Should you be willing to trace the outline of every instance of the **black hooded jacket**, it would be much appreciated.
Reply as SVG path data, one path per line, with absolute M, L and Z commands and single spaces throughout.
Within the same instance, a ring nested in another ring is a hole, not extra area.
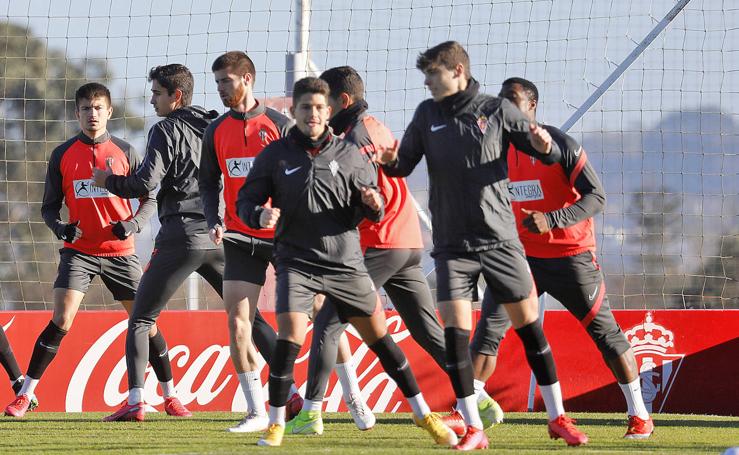
M 215 111 L 209 111 L 199 106 L 188 106 L 174 111 L 150 128 L 144 160 L 136 172 L 129 176 L 112 175 L 106 179 L 106 187 L 109 191 L 122 197 L 137 197 L 150 191 L 161 185 L 157 195 L 158 215 L 162 226 L 155 243 L 171 242 L 191 248 L 216 248 L 209 239 L 198 186 L 198 175 L 202 140 L 205 129 L 219 114 Z

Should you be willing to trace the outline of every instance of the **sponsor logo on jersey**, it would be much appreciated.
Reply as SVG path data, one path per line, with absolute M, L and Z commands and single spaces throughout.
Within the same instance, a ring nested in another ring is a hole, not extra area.
M 106 189 L 94 186 L 94 180 L 90 179 L 80 179 L 78 180 L 74 180 L 74 194 L 76 199 L 97 198 L 106 198 L 117 197 L 111 193 Z
M 635 326 L 624 332 L 632 348 L 639 368 L 642 392 L 645 404 L 649 412 L 662 412 L 685 356 L 685 354 L 676 352 L 674 343 L 675 337 L 672 331 L 654 322 L 654 318 L 651 312 L 646 312 L 644 323 Z
M 243 178 L 247 176 L 252 166 L 255 158 L 251 157 L 249 158 L 232 158 L 226 159 L 226 167 L 229 177 L 234 178 Z
M 511 198 L 512 201 L 519 202 L 524 202 L 540 200 L 544 199 L 543 189 L 542 188 L 539 180 L 528 180 L 524 181 L 509 182 L 508 186 Z

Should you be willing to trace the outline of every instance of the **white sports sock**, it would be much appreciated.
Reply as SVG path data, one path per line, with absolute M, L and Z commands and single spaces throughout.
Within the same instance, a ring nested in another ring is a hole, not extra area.
M 38 383 L 39 383 L 39 379 L 34 379 L 28 376 L 27 375 L 22 387 L 18 394 L 19 395 L 27 394 L 30 397 L 34 396 L 35 389 Z
M 170 380 L 166 382 L 161 382 L 159 383 L 162 390 L 163 396 L 165 398 L 172 397 L 176 396 L 175 388 L 174 385 L 173 380 Z
M 351 394 L 361 395 L 361 391 L 359 387 L 358 381 L 354 367 L 349 361 L 345 363 L 336 363 L 336 372 L 342 388 L 342 396 L 346 402 Z
M 431 411 L 422 394 L 420 393 L 415 396 L 406 398 L 411 407 L 413 412 L 416 417 L 421 418 L 431 413 Z
M 134 405 L 143 402 L 143 388 L 131 388 L 129 391 L 128 399 L 127 401 L 129 405 Z
M 489 398 L 491 398 L 487 392 L 486 393 L 485 387 L 486 383 L 480 380 L 474 379 L 473 384 L 475 392 L 477 396 L 477 404 Z
M 302 410 L 307 411 L 316 411 L 321 412 L 322 410 L 322 400 L 313 400 L 305 399 L 303 405 Z
M 644 403 L 640 383 L 640 377 L 637 377 L 634 381 L 624 384 L 618 383 L 626 400 L 627 404 L 627 409 L 628 415 L 635 416 L 645 420 L 649 418 L 649 414 Z
M 556 382 L 546 386 L 539 385 L 539 387 L 548 415 L 550 421 L 555 419 L 561 415 L 565 414 L 562 398 L 560 383 Z
M 261 416 L 267 415 L 267 413 L 263 396 L 263 391 L 259 371 L 248 371 L 238 374 L 239 381 L 246 400 L 249 412 Z
M 292 397 L 295 394 L 299 394 L 299 390 L 296 386 L 294 382 L 293 382 L 290 387 L 290 391 L 288 397 Z
M 282 406 L 278 407 L 270 406 L 269 411 L 269 425 L 276 424 L 280 425 L 283 427 L 285 426 L 286 406 Z
M 483 425 L 479 413 L 477 405 L 477 395 L 474 394 L 463 398 L 457 398 L 457 410 L 461 413 L 466 424 L 474 427 L 478 429 L 483 429 Z

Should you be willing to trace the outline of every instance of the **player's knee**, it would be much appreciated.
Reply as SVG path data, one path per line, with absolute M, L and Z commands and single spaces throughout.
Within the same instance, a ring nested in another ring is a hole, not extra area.
M 66 332 L 70 330 L 72 326 L 74 320 L 75 314 L 71 313 L 65 313 L 67 312 L 59 314 L 55 314 L 52 318 L 51 322 L 57 327 L 62 330 Z

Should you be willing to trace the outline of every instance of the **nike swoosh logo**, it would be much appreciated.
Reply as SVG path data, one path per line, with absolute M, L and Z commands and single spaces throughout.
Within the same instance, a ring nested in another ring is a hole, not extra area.
M 294 426 L 293 429 L 292 433 L 295 434 L 300 434 L 306 429 L 310 427 L 313 423 L 314 422 L 309 422 L 300 426 Z
M 436 132 L 446 127 L 448 125 L 446 124 L 443 124 L 439 125 L 431 125 L 430 130 L 432 132 Z
M 589 300 L 593 300 L 595 297 L 599 288 L 597 285 L 592 295 L 589 294 L 588 297 Z
M 298 166 L 298 167 L 291 169 L 285 169 L 285 175 L 290 175 L 292 174 L 301 168 L 303 166 Z

